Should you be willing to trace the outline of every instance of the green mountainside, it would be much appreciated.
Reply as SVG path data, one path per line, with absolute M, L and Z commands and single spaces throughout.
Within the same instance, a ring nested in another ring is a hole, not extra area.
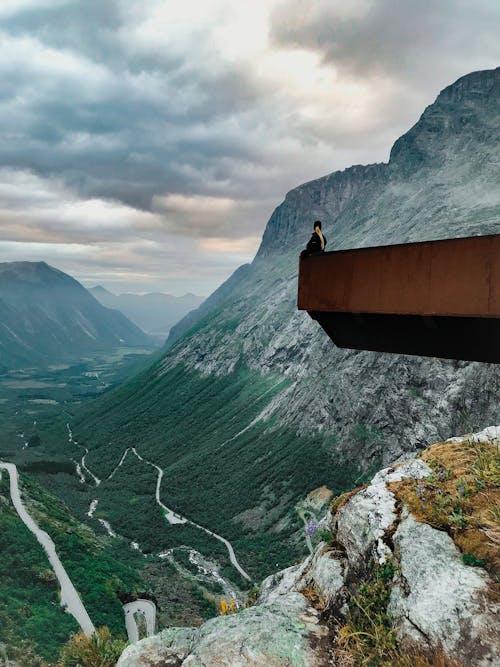
M 31 516 L 43 530 L 47 532 L 55 543 L 57 552 L 96 627 L 108 626 L 115 637 L 126 639 L 123 609 L 118 594 L 128 596 L 150 594 L 155 589 L 160 624 L 164 625 L 174 620 L 186 624 L 198 624 L 215 613 L 215 607 L 203 596 L 203 590 L 188 578 L 179 577 L 178 571 L 168 562 L 157 563 L 131 548 L 126 540 L 119 538 L 112 539 L 103 531 L 96 531 L 74 518 L 63 503 L 45 490 L 30 476 L 22 475 L 20 482 L 24 502 Z M 52 663 L 57 659 L 60 649 L 79 628 L 74 618 L 62 610 L 57 579 L 42 547 L 20 519 L 10 500 L 9 475 L 2 471 L 0 482 L 0 616 L 0 644 L 6 644 L 9 657 L 19 658 L 27 665 L 38 656 Z M 164 601 L 168 590 L 168 604 Z
M 293 535 L 300 525 L 293 511 L 294 501 L 315 487 L 324 484 L 337 492 L 350 488 L 360 473 L 359 468 L 345 463 L 340 456 L 332 468 L 331 434 L 298 435 L 294 430 L 278 425 L 273 428 L 259 421 L 242 433 L 242 425 L 251 424 L 268 404 L 287 384 L 286 379 L 260 375 L 242 366 L 221 377 L 204 376 L 190 369 L 175 367 L 148 383 L 151 370 L 81 413 L 75 423 L 81 444 L 90 448 L 97 435 L 109 444 L 99 451 L 99 470 L 109 475 L 118 462 L 115 442 L 123 449 L 135 445 L 141 455 L 165 469 L 162 487 L 163 499 L 175 510 L 229 539 L 253 578 L 260 579 L 278 564 L 281 568 L 302 552 L 302 541 L 293 540 L 288 548 L 284 534 Z M 156 551 L 186 544 L 213 555 L 228 566 L 227 554 L 215 540 L 210 541 L 192 527 L 159 525 L 160 514 L 154 507 L 138 509 L 138 515 L 132 519 L 120 500 L 135 493 L 132 477 L 125 481 L 122 476 L 121 484 L 115 479 L 103 482 L 95 492 L 102 499 L 111 523 L 118 531 L 137 541 L 147 550 Z M 154 479 L 149 479 L 150 489 L 154 489 Z M 144 433 L 138 439 L 138 428 Z
M 8 475 L 3 472 L 0 484 L 0 537 L 2 557 L 0 563 L 0 641 L 11 647 L 22 646 L 24 642 L 31 644 L 37 654 L 48 660 L 55 660 L 62 644 L 68 640 L 70 634 L 79 630 L 76 621 L 60 607 L 57 580 L 43 549 L 18 516 L 10 500 Z M 90 528 L 73 518 L 64 504 L 46 491 L 30 477 L 22 476 L 21 483 L 23 498 L 33 519 L 50 535 L 67 572 L 80 594 L 95 626 L 108 625 L 114 632 L 124 635 L 123 614 L 116 591 L 133 591 L 141 588 L 140 568 L 142 564 L 139 557 L 131 552 L 126 545 L 98 537 Z

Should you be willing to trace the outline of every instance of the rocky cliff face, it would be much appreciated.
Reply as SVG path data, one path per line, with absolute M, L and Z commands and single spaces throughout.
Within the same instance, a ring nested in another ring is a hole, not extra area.
M 442 91 L 434 103 L 426 109 L 417 123 L 393 145 L 388 163 L 365 166 L 355 166 L 302 185 L 288 193 L 284 201 L 273 214 L 267 226 L 257 258 L 299 249 L 303 245 L 312 222 L 316 217 L 324 221 L 330 248 L 358 247 L 489 233 L 499 222 L 500 193 L 498 187 L 498 125 L 500 118 L 500 68 L 469 74 Z
M 176 343 L 164 360 L 166 368 L 181 362 L 204 373 L 227 374 L 240 359 L 263 374 L 278 372 L 292 382 L 268 407 L 261 418 L 291 424 L 299 430 L 330 429 L 350 456 L 366 461 L 383 456 L 388 462 L 404 449 L 409 450 L 431 439 L 476 426 L 496 418 L 499 374 L 492 366 L 344 351 L 335 348 L 315 323 L 295 308 L 297 255 L 308 236 L 312 219 L 322 219 L 330 248 L 345 248 L 500 232 L 500 174 L 497 156 L 500 149 L 497 129 L 500 122 L 500 69 L 469 74 L 444 90 L 412 129 L 394 144 L 389 164 L 355 166 L 293 189 L 272 215 L 253 265 L 231 280 L 231 290 L 222 298 L 224 287 L 208 300 L 199 316 L 213 316 L 193 334 Z M 223 327 L 228 318 L 238 324 L 229 335 Z M 185 326 L 182 322 L 172 336 L 173 342 Z M 191 315 L 188 326 L 197 323 Z
M 255 577 L 271 570 L 286 542 L 288 563 L 298 554 L 297 523 L 289 508 L 309 491 L 323 484 L 337 492 L 351 487 L 360 476 L 436 440 L 479 428 L 483 423 L 499 423 L 499 368 L 491 365 L 338 350 L 307 314 L 296 310 L 298 252 L 310 235 L 311 220 L 322 219 L 330 249 L 500 232 L 499 124 L 500 114 L 500 69 L 470 74 L 444 90 L 406 135 L 396 142 L 388 164 L 352 167 L 293 189 L 271 217 L 255 260 L 239 270 L 198 309 L 173 329 L 165 355 L 138 379 L 101 399 L 74 421 L 74 430 L 90 449 L 87 461 L 110 473 L 127 446 L 138 446 L 142 454 L 165 469 L 163 501 L 180 512 L 230 538 L 237 552 L 244 554 L 244 564 Z M 256 549 L 254 537 L 263 538 Z M 165 536 L 165 549 L 172 538 Z
M 494 569 L 498 557 L 495 542 L 499 524 L 490 511 L 499 493 L 499 461 L 500 428 L 490 428 L 480 433 L 432 445 L 418 458 L 398 463 L 377 473 L 368 485 L 334 500 L 323 522 L 316 550 L 304 561 L 270 577 L 262 583 L 257 604 L 231 615 L 214 618 L 197 629 L 169 628 L 126 649 L 117 667 L 175 666 L 210 667 L 217 665 L 275 667 L 351 666 L 365 664 L 384 666 L 436 665 L 477 667 L 498 664 L 500 647 L 497 634 L 499 605 L 495 596 Z

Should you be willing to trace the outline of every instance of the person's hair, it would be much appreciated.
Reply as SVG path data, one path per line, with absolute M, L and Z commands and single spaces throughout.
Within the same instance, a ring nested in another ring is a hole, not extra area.
M 314 228 L 319 227 L 321 231 L 322 225 L 321 221 L 317 220 L 318 221 L 315 221 L 313 225 L 313 229 L 316 229 Z

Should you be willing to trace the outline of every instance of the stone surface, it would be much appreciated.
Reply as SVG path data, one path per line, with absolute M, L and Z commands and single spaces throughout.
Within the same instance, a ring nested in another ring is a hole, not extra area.
M 356 569 L 372 557 L 376 557 L 379 562 L 383 562 L 387 556 L 388 550 L 382 539 L 385 533 L 396 520 L 394 495 L 387 489 L 385 483 L 381 482 L 370 486 L 355 495 L 338 511 L 336 519 L 338 542 L 345 548 L 350 566 Z
M 314 552 L 300 564 L 286 569 L 268 577 L 263 581 L 259 598 L 260 603 L 275 601 L 291 592 L 302 592 L 305 588 L 312 586 L 323 597 L 328 605 L 333 603 L 344 584 L 344 566 L 334 555 L 331 549 L 325 543 L 320 543 Z
M 311 645 L 310 634 L 322 636 L 314 610 L 309 610 L 305 598 L 298 593 L 289 593 L 277 601 L 260 605 L 244 610 L 233 616 L 220 617 L 209 621 L 200 628 L 192 653 L 182 662 L 183 667 L 206 667 L 218 665 L 226 667 L 310 667 L 321 664 L 321 659 Z
M 421 479 L 426 477 L 432 473 L 431 469 L 425 462 L 417 458 L 416 458 L 402 462 L 380 471 L 374 476 L 371 482 L 371 486 L 382 482 L 386 483 L 400 481 L 406 478 L 410 478 Z
M 296 591 L 299 583 L 306 572 L 312 559 L 311 555 L 300 564 L 290 567 L 271 575 L 263 580 L 260 591 L 259 602 L 264 603 L 274 601 L 281 596 L 287 594 L 291 591 Z
M 309 585 L 313 585 L 316 590 L 323 596 L 327 605 L 331 606 L 336 599 L 344 584 L 344 566 L 339 559 L 335 557 L 333 552 L 325 545 L 319 545 L 297 585 L 297 590 L 302 590 Z
M 473 442 L 500 442 L 500 426 L 492 426 L 484 429 L 476 433 L 473 433 L 458 437 L 448 439 L 448 442 L 461 442 L 469 440 Z
M 140 641 L 127 647 L 122 654 L 116 667 L 178 667 L 188 654 L 196 633 L 196 629 L 188 628 L 167 628 L 156 635 Z
M 116 667 L 208 667 L 217 665 L 231 667 L 253 666 L 258 667 L 310 667 L 325 664 L 320 648 L 314 648 L 329 631 L 320 623 L 317 611 L 311 607 L 305 597 L 297 592 L 290 591 L 268 597 L 266 601 L 232 615 L 222 616 L 209 620 L 198 629 L 184 628 L 170 628 L 151 638 L 142 640 L 125 649 Z
M 270 218 L 255 262 L 240 269 L 195 312 L 173 329 L 171 342 L 209 314 L 209 323 L 193 335 L 180 341 L 163 362 L 169 367 L 182 363 L 203 373 L 226 375 L 241 361 L 265 375 L 272 373 L 292 381 L 262 410 L 261 422 L 273 417 L 273 423 L 305 432 L 329 433 L 348 459 L 368 467 L 375 461 L 392 462 L 403 453 L 433 441 L 498 421 L 498 389 L 500 373 L 499 366 L 337 349 L 308 314 L 296 311 L 297 255 L 310 235 L 310 220 L 321 219 L 329 242 L 327 250 L 499 232 L 500 200 L 498 166 L 500 107 L 500 69 L 472 73 L 446 88 L 424 112 L 415 126 L 395 143 L 388 164 L 354 166 L 293 188 Z M 229 319 L 238 324 L 230 333 L 225 325 Z
M 448 534 L 407 516 L 400 524 L 394 536 L 396 555 L 400 563 L 400 576 L 392 591 L 389 611 L 397 620 L 400 637 L 409 637 L 425 645 L 442 646 L 448 654 L 455 655 L 468 667 L 500 664 L 498 628 L 498 609 L 488 597 L 489 578 L 484 570 L 463 565 L 459 551 Z

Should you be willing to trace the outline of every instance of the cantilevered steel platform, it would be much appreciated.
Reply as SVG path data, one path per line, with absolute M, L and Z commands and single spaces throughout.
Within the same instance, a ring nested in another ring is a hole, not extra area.
M 323 328 L 337 346 L 347 348 L 500 363 L 500 234 L 455 239 L 336 251 L 301 257 L 299 269 L 298 308 L 307 311 Z

